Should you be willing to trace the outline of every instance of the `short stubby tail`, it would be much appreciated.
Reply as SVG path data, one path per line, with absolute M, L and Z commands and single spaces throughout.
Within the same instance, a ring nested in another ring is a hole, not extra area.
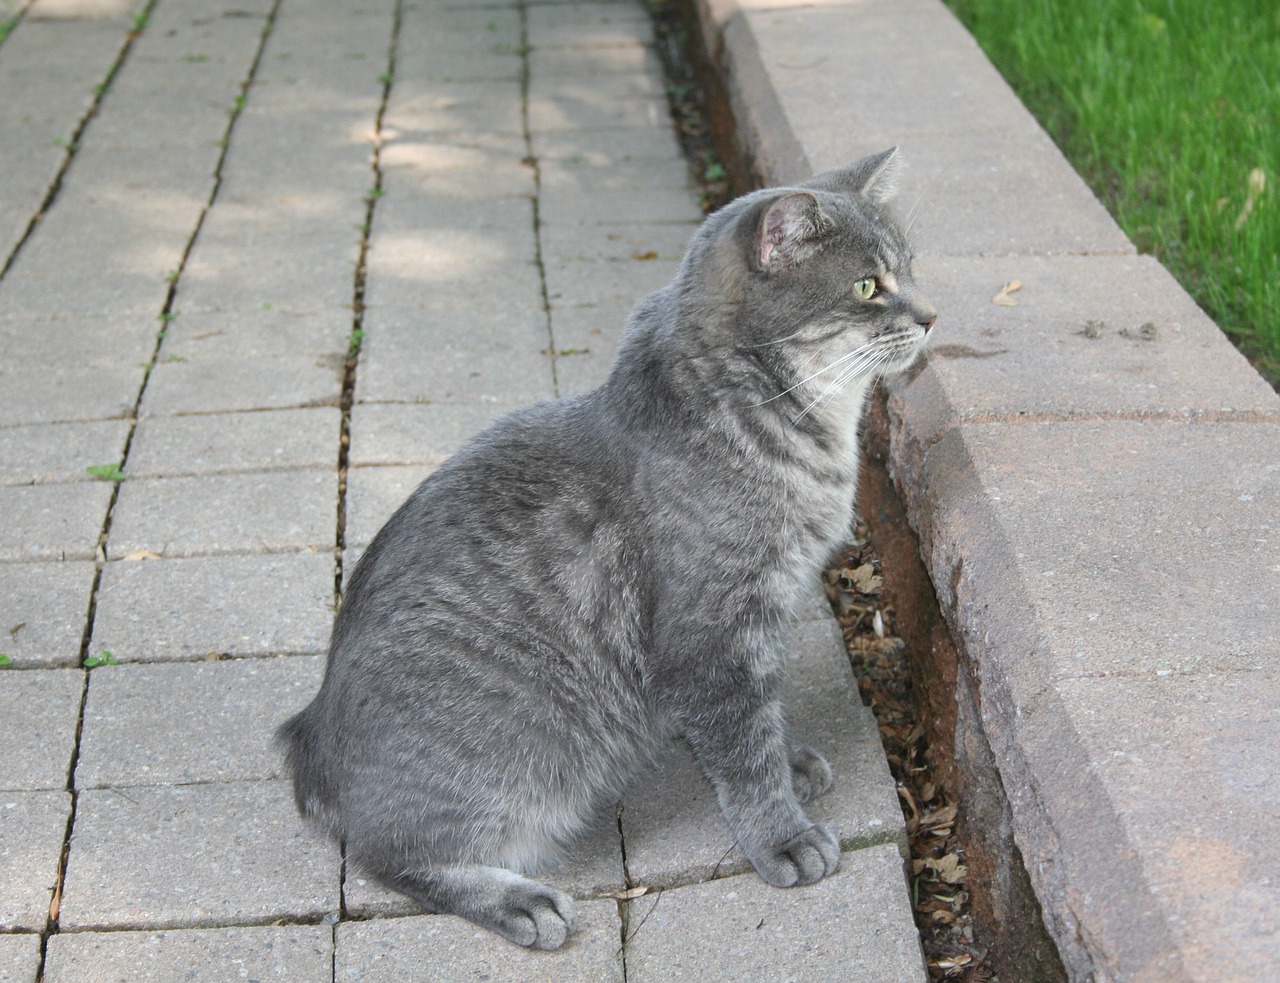
M 301 814 L 330 827 L 336 822 L 337 790 L 327 767 L 311 717 L 314 703 L 279 727 L 276 733 L 276 741 L 284 749 L 286 756 L 286 772 L 293 782 L 296 806 Z

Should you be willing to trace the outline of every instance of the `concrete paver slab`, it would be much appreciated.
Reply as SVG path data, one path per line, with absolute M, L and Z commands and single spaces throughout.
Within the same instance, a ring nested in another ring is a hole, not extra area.
M 537 270 L 530 264 L 496 269 L 487 289 L 497 291 L 495 296 L 483 296 L 467 304 L 460 303 L 466 293 L 452 288 L 442 294 L 434 291 L 423 292 L 420 305 L 410 307 L 370 306 L 365 313 L 360 367 L 367 367 L 370 359 L 400 361 L 414 364 L 427 363 L 436 350 L 457 347 L 530 350 L 538 351 L 548 344 L 547 319 L 543 308 Z
M 654 80 L 654 86 L 661 85 L 662 68 L 654 46 L 642 43 L 626 43 L 583 49 L 573 49 L 562 47 L 534 47 L 529 53 L 530 74 L 533 85 L 553 85 L 565 78 L 577 82 L 584 78 L 594 79 L 616 74 L 643 76 Z
M 348 474 L 346 544 L 349 548 L 368 545 L 381 527 L 410 494 L 435 468 L 431 465 L 353 467 Z M 346 570 L 353 568 L 347 563 Z
M 18 667 L 78 665 L 82 638 L 95 576 L 95 565 L 91 560 L 79 561 L 0 564 L 0 650 Z
M 518 983 L 550 977 L 562 982 L 619 983 L 623 978 L 620 954 L 620 930 L 615 901 L 579 902 L 577 930 L 563 949 L 553 953 L 523 949 L 495 940 L 492 935 L 454 917 L 437 915 L 341 924 L 336 931 L 335 983 L 407 983 L 427 978 L 444 982 L 483 979 L 499 983 Z
M 205 413 L 337 405 L 342 392 L 344 352 L 327 356 L 295 355 L 250 360 L 221 356 L 193 358 L 185 362 L 161 361 L 152 373 L 142 404 L 142 413 L 146 415 Z
M 752 875 L 670 890 L 627 902 L 627 978 L 638 982 L 691 978 L 708 983 L 777 978 L 780 967 L 785 967 L 787 981 L 825 983 L 836 979 L 850 983 L 923 983 L 927 978 L 904 885 L 903 863 L 896 849 L 887 845 L 843 854 L 841 871 L 812 886 L 784 890 L 770 887 Z
M 75 369 L 87 366 L 133 366 L 149 361 L 153 355 L 161 325 L 152 314 L 137 314 L 132 316 L 95 318 L 87 322 L 80 319 L 29 318 L 0 316 L 0 353 L 9 365 L 18 365 L 32 369 L 55 368 Z
M 336 444 L 342 416 L 336 407 L 312 408 L 180 417 L 152 417 L 139 421 L 131 447 L 126 471 L 131 478 L 328 467 L 337 464 Z
M 1266 978 L 1280 961 L 1280 822 L 1275 811 L 1280 797 L 1274 778 L 1280 771 L 1280 754 L 1271 738 L 1280 722 L 1280 676 L 1271 668 L 1260 672 L 1201 676 L 1192 695 L 1173 677 L 1063 681 L 1057 688 L 1068 727 L 1055 733 L 1075 735 L 1093 769 L 1080 768 L 1078 780 L 1041 790 L 1056 816 L 1076 815 L 1083 836 L 1055 844 L 1038 835 L 1024 840 L 1027 862 L 1062 868 L 1093 867 L 1092 881 L 1107 888 L 1066 900 L 1067 907 L 1097 908 L 1094 916 L 1111 917 L 1105 945 L 1116 964 L 1134 977 L 1151 970 L 1150 953 L 1164 953 L 1167 978 L 1242 980 Z M 1056 764 L 1069 770 L 1079 758 L 1069 739 L 1057 748 L 1031 737 L 1038 769 Z M 1122 835 L 1116 838 L 1100 820 L 1111 811 L 1091 808 L 1099 793 L 1115 804 Z M 1184 932 L 1208 944 L 1179 951 L 1171 940 Z M 1156 927 L 1144 895 L 1159 897 L 1160 932 Z M 1126 862 L 1138 842 L 1145 844 L 1140 864 Z M 1176 794 L 1167 785 L 1170 773 L 1180 775 Z M 1099 790 L 1081 790 L 1093 778 Z M 1067 869 L 1066 876 L 1075 882 L 1080 874 Z M 1219 817 L 1207 825 L 1204 816 Z
M 175 981 L 271 980 L 286 983 L 330 983 L 333 954 L 332 928 L 324 924 L 206 929 L 182 929 L 153 932 L 63 933 L 50 938 L 43 979 L 48 983 L 114 983 L 125 979 L 139 983 L 169 983 Z
M 544 255 L 550 258 L 585 260 L 612 260 L 627 261 L 652 254 L 664 259 L 679 259 L 698 225 L 691 217 L 677 221 L 646 223 L 595 223 L 584 220 L 577 222 L 571 221 L 561 224 L 545 223 L 540 227 Z
M 909 507 L 936 569 L 953 571 L 952 580 L 934 578 L 944 610 L 957 610 L 962 636 L 984 640 L 983 675 L 1010 687 L 1011 706 L 1029 712 L 1048 681 L 1085 676 L 1245 671 L 1266 667 L 1280 652 L 1280 546 L 1272 530 L 1280 508 L 1280 424 L 1104 421 L 1012 427 L 995 424 L 964 426 L 935 445 L 924 460 L 923 479 Z M 996 583 L 1000 601 L 977 603 L 974 590 L 989 592 Z M 1228 473 L 1221 469 L 1223 459 L 1238 462 Z
M 85 470 L 91 465 L 122 460 L 125 442 L 129 429 L 128 420 L 111 420 L 94 422 L 0 427 L 0 484 L 23 485 L 96 480 Z
M 368 465 L 439 464 L 463 446 L 472 436 L 491 424 L 508 411 L 508 407 L 487 403 L 372 404 L 355 405 L 352 409 L 350 463 L 353 467 Z
M 604 305 L 615 306 L 640 297 L 666 286 L 674 277 L 679 264 L 674 261 L 648 257 L 650 253 L 640 253 L 629 259 L 617 261 L 584 261 L 573 259 L 549 259 L 545 265 L 548 297 L 551 305 Z
M 264 303 L 250 309 L 182 312 L 168 324 L 162 355 L 164 359 L 236 358 L 250 363 L 260 359 L 304 355 L 323 356 L 347 352 L 353 327 L 352 311 L 346 307 L 324 307 L 320 304 L 290 303 Z
M 242 553 L 268 553 L 326 549 L 334 544 L 338 493 L 336 468 L 325 470 L 285 471 L 269 473 L 128 480 L 122 486 L 113 514 L 108 559 L 121 559 L 141 550 L 165 557 Z
M 0 760 L 0 789 L 64 789 L 68 782 L 68 770 L 76 744 L 76 732 L 85 680 L 83 671 L 74 669 L 6 671 L 0 682 L 0 716 L 5 722 L 5 755 Z
M 103 569 L 91 651 L 95 656 L 109 650 L 120 662 L 193 660 L 216 654 L 245 655 L 318 653 L 325 650 L 332 619 L 334 561 L 331 553 L 302 553 L 255 556 L 218 556 L 165 560 L 120 561 L 107 564 Z
M 358 398 L 362 401 L 415 401 L 478 403 L 508 406 L 525 405 L 555 396 L 551 356 L 532 347 L 525 350 L 442 346 L 433 350 L 430 361 L 408 364 L 393 348 L 386 352 L 377 335 L 370 335 L 368 354 L 357 377 Z
M 43 368 L 39 371 L 11 369 L 0 370 L 0 391 L 6 392 L 5 421 L 10 424 L 66 422 L 127 417 L 131 414 L 146 373 L 144 366 L 132 363 L 120 365 Z M 0 301 L 5 301 L 4 295 L 0 291 Z
M 70 795 L 64 791 L 0 791 L 0 881 L 6 888 L 0 895 L 0 931 L 41 931 L 45 929 L 58 872 L 71 804 Z
M 90 790 L 79 793 L 60 917 L 62 929 L 215 926 L 219 924 L 315 918 L 338 909 L 340 859 L 336 848 L 304 824 L 295 809 L 290 785 L 282 780 L 233 783 Z
M 35 983 L 40 962 L 41 938 L 36 934 L 0 935 L 0 983 Z
M 1081 416 L 1144 417 L 1158 415 L 1193 418 L 1207 414 L 1271 414 L 1280 419 L 1280 399 L 1152 257 L 1109 256 L 1023 257 L 995 259 L 938 257 L 917 263 L 918 276 L 938 309 L 949 312 L 945 336 L 932 346 L 927 367 L 915 376 L 889 381 L 896 415 L 911 420 L 916 443 L 937 439 L 915 423 L 931 413 L 948 420 Z M 1016 279 L 1022 280 L 1017 307 L 998 307 L 989 302 L 1002 284 Z M 1048 381 L 1068 377 L 1073 383 L 1066 392 Z
M 275 729 L 290 715 L 303 709 L 318 688 L 324 668 L 320 655 L 282 658 L 252 658 L 206 662 L 102 667 L 91 674 L 76 775 L 78 789 L 280 778 L 282 756 L 272 743 Z M 183 734 L 181 744 L 174 743 L 173 734 Z
M 462 135 L 421 134 L 411 130 L 407 123 L 389 109 L 383 132 L 391 134 L 379 157 L 386 194 L 414 194 L 432 198 L 474 200 L 497 197 L 519 197 L 534 193 L 534 170 L 525 159 L 526 152 L 523 137 L 512 137 L 509 147 L 477 146 Z
M 23 486 L 0 486 L 0 513 L 10 517 L 0 534 L 0 560 L 74 560 L 94 558 L 112 491 L 111 483 L 102 480 L 88 483 L 50 484 Z

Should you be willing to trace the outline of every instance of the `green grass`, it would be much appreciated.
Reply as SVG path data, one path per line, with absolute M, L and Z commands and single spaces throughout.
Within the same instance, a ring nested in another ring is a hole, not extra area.
M 946 0 L 1142 252 L 1155 254 L 1274 384 L 1280 379 L 1280 176 L 1280 7 L 1268 0 Z

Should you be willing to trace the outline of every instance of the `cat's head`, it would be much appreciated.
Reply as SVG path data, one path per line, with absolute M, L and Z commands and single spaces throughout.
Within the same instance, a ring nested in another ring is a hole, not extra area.
M 883 208 L 892 195 L 897 148 L 818 175 L 793 187 L 762 190 L 742 197 L 711 217 L 691 249 L 684 273 L 686 311 L 705 327 L 701 342 L 746 366 L 759 367 L 759 384 L 772 387 L 782 410 L 807 414 L 830 402 L 839 405 L 843 390 L 864 390 L 869 379 L 907 368 L 919 356 L 937 312 L 915 285 L 911 269 L 912 252 L 900 227 Z

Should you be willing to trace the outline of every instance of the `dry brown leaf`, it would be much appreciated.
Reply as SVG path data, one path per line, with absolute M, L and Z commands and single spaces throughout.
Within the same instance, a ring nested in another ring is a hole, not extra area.
M 1011 307 L 1018 306 L 1018 301 L 1010 295 L 1022 288 L 1022 282 L 1018 279 L 1014 279 L 1005 283 L 1002 287 L 992 298 L 992 303 L 1000 306 Z
M 139 549 L 126 554 L 122 559 L 126 561 L 133 561 L 155 559 L 163 559 L 160 555 L 145 549 Z
M 645 895 L 651 890 L 648 886 L 641 885 L 620 891 L 611 893 L 609 896 L 622 901 L 632 900 Z

